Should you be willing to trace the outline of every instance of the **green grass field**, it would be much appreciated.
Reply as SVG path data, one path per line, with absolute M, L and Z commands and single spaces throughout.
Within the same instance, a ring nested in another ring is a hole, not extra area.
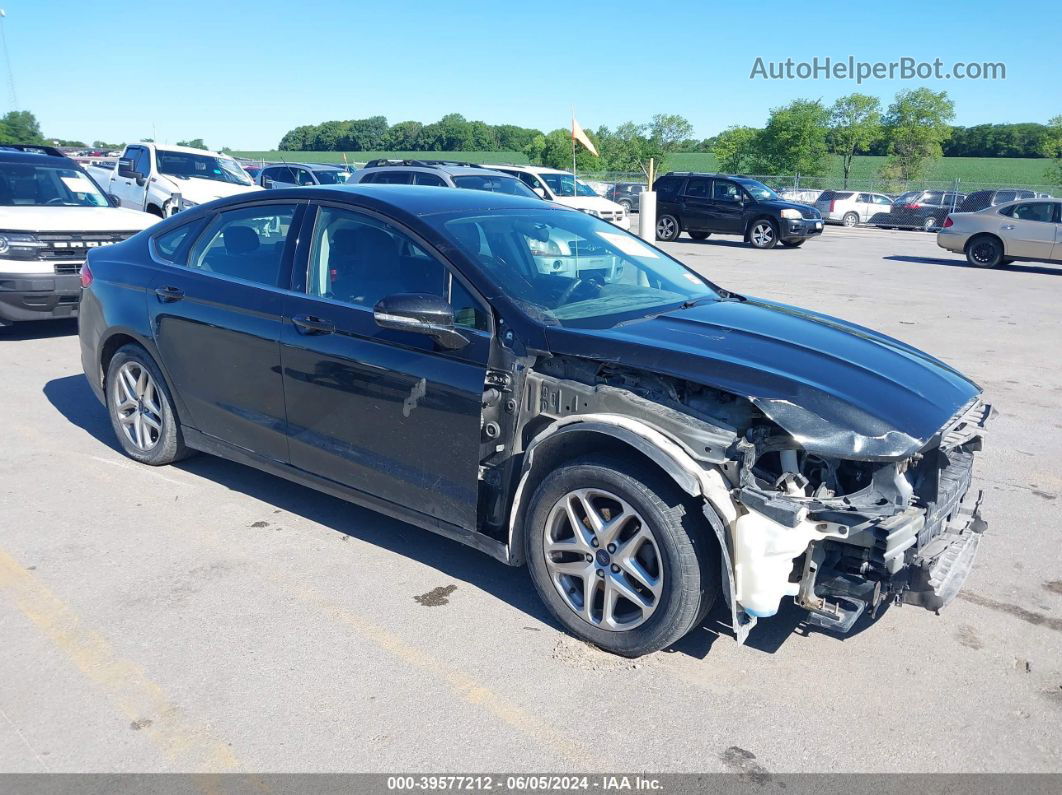
M 1023 158 L 975 158 L 953 157 L 940 159 L 932 165 L 923 182 L 939 183 L 959 179 L 959 190 L 970 190 L 985 186 L 1040 186 L 1058 195 L 1060 186 L 1050 186 L 1045 176 L 1049 162 L 1045 159 Z M 442 159 L 481 163 L 505 163 L 524 164 L 529 161 L 521 152 L 411 152 L 381 151 L 377 152 L 346 152 L 348 163 L 363 163 L 374 158 L 415 159 Z M 343 152 L 328 152 L 237 151 L 232 153 L 240 157 L 269 161 L 342 163 Z M 678 153 L 669 158 L 665 168 L 677 171 L 716 171 L 716 157 L 709 153 Z M 861 187 L 859 181 L 881 182 L 878 173 L 886 158 L 879 156 L 856 156 L 851 175 L 854 187 Z M 832 156 L 827 176 L 814 180 L 807 180 L 807 184 L 822 187 L 839 186 L 842 177 L 841 158 Z
M 960 190 L 963 183 L 1024 186 L 1031 185 L 1048 185 L 1045 175 L 1050 161 L 1045 159 L 1025 158 L 987 158 L 951 157 L 938 160 L 928 171 L 925 179 L 931 181 L 960 180 Z M 716 167 L 715 155 L 708 153 L 679 153 L 671 157 L 666 165 L 669 170 L 684 171 L 714 171 Z M 857 156 L 853 163 L 851 179 L 858 180 L 878 179 L 878 173 L 885 160 L 884 156 Z M 833 156 L 826 178 L 837 179 L 842 177 L 841 159 Z
M 275 162 L 343 163 L 344 153 L 348 163 L 364 163 L 370 160 L 379 158 L 398 159 L 440 159 L 481 163 L 479 162 L 525 164 L 529 161 L 523 153 L 513 151 L 491 152 L 400 152 L 396 151 L 354 152 L 305 152 L 283 151 L 233 151 L 232 154 L 238 157 Z

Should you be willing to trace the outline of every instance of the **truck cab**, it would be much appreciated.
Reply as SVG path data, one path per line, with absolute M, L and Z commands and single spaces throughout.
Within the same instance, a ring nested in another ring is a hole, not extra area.
M 167 217 L 183 209 L 215 199 L 260 189 L 234 158 L 224 154 L 189 147 L 144 143 L 128 144 L 112 169 L 88 168 L 122 207 L 148 212 L 159 217 Z

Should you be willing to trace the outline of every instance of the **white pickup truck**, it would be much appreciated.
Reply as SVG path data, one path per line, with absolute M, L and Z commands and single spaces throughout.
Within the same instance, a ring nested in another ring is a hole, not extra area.
M 128 144 L 112 169 L 86 165 L 87 170 L 122 207 L 145 211 L 161 217 L 167 217 L 185 208 L 238 193 L 261 190 L 234 159 L 224 154 L 186 147 L 146 143 Z

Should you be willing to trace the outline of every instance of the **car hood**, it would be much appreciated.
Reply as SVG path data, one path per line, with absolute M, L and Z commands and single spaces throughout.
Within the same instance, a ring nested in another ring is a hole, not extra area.
M 800 211 L 802 216 L 806 210 L 811 210 L 817 213 L 817 209 L 814 205 L 810 204 L 779 199 L 775 200 L 758 201 L 756 206 L 769 208 L 774 210 L 793 209 Z
M 197 204 L 201 204 L 216 199 L 264 189 L 257 185 L 240 185 L 196 177 L 182 178 L 165 175 L 165 177 L 183 197 Z
M 617 211 L 621 211 L 622 207 L 616 203 L 600 196 L 590 197 L 579 196 L 575 197 L 557 197 L 556 202 L 565 206 L 581 210 L 586 209 Z
M 838 319 L 788 305 L 751 299 L 713 301 L 610 329 L 592 330 L 552 327 L 545 332 L 552 353 L 600 359 L 676 377 L 751 399 L 752 403 L 811 452 L 834 457 L 864 460 L 892 460 L 913 455 L 979 394 L 981 388 L 952 367 L 898 340 Z
M 99 232 L 141 230 L 160 220 L 156 215 L 124 208 L 97 207 L 33 206 L 0 206 L 0 229 L 12 231 L 41 232 Z

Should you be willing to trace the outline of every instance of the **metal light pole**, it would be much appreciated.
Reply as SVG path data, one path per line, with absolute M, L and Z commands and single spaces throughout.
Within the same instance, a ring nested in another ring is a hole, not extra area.
M 4 21 L 6 17 L 6 11 L 0 8 L 0 45 L 2 45 L 8 77 L 12 106 L 13 111 L 18 109 L 18 103 L 13 74 L 6 38 L 6 27 Z

